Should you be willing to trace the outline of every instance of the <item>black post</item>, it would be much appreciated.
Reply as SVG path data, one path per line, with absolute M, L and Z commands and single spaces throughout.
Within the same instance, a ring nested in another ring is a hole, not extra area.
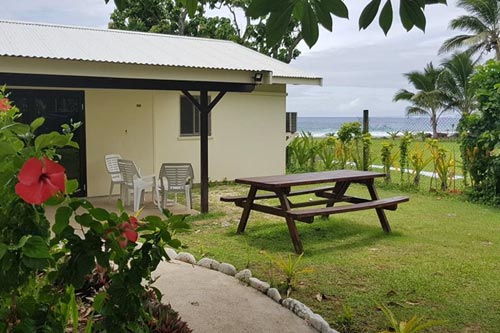
M 367 147 L 364 143 L 363 146 L 363 171 L 367 171 L 369 167 L 369 150 L 368 152 L 369 147 Z M 369 110 L 363 110 L 363 126 L 362 130 L 363 134 L 367 134 L 369 131 Z
M 201 168 L 200 172 L 201 176 L 201 213 L 208 213 L 209 208 L 208 199 L 208 133 L 209 113 L 210 111 L 208 97 L 208 90 L 200 90 L 200 107 L 201 105 L 200 114 L 200 164 Z

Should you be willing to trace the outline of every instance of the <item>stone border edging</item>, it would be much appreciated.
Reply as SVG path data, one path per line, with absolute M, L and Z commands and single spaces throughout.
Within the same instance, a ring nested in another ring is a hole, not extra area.
M 243 269 L 239 273 L 233 265 L 226 263 L 220 263 L 216 260 L 205 257 L 197 261 L 193 255 L 187 252 L 182 252 L 178 253 L 174 250 L 170 248 L 165 248 L 169 258 L 217 271 L 227 275 L 232 276 L 244 283 L 263 293 L 279 304 L 280 304 L 291 311 L 300 318 L 305 320 L 308 324 L 321 333 L 340 333 L 329 326 L 323 317 L 318 314 L 313 312 L 310 308 L 298 300 L 291 298 L 282 298 L 279 292 L 276 288 L 271 288 L 270 284 L 253 277 L 250 269 Z

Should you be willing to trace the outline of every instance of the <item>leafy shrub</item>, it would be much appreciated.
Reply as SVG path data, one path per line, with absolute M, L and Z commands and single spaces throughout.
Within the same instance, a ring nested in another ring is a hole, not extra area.
M 464 170 L 470 175 L 472 188 L 470 198 L 494 205 L 500 205 L 500 156 L 494 153 L 500 144 L 500 62 L 491 60 L 482 66 L 478 66 L 476 72 L 471 78 L 471 83 L 476 89 L 475 96 L 477 100 L 479 113 L 465 116 L 461 119 L 459 126 L 461 150 Z
M 145 309 L 145 304 L 150 301 L 152 291 L 157 301 L 161 300 L 161 294 L 151 286 L 151 273 L 161 261 L 168 258 L 164 248 L 167 244 L 174 247 L 180 246 L 180 242 L 172 237 L 175 233 L 188 227 L 184 220 L 185 216 L 171 216 L 165 211 L 167 219 L 151 216 L 141 220 L 124 212 L 120 202 L 118 214 L 94 206 L 85 199 L 72 198 L 71 194 L 79 187 L 75 180 L 67 180 L 64 167 L 57 163 L 57 149 L 65 146 L 78 147 L 72 140 L 73 132 L 80 124 L 63 125 L 61 133 L 53 132 L 36 136 L 36 131 L 44 122 L 43 118 L 36 119 L 29 125 L 16 122 L 21 113 L 9 100 L 4 87 L 0 91 L 0 282 L 0 332 L 65 332 L 69 322 L 73 324 L 73 331 L 142 332 L 155 331 L 162 333 L 160 321 L 164 319 Z M 89 319 L 87 327 L 79 328 L 76 292 L 94 297 L 90 313 L 100 316 L 101 320 Z M 55 217 L 55 223 L 51 229 L 45 213 L 45 205 L 58 206 Z M 99 284 L 89 284 L 89 277 L 99 276 Z

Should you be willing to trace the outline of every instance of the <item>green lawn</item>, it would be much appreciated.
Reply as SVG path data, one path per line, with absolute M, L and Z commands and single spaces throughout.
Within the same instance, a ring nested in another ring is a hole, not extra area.
M 433 332 L 497 332 L 500 325 L 500 210 L 472 204 L 455 197 L 432 194 L 410 193 L 410 203 L 402 204 L 396 212 L 387 212 L 393 231 L 391 235 L 383 234 L 374 211 L 365 211 L 338 215 L 326 220 L 318 219 L 312 224 L 297 224 L 305 250 L 301 267 L 311 267 L 315 271 L 301 276 L 297 287 L 291 296 L 301 301 L 323 316 L 333 327 L 346 332 L 376 332 L 387 327 L 387 321 L 376 305 L 385 304 L 401 319 L 408 319 L 415 314 L 426 318 L 447 320 L 447 324 L 428 331 Z M 197 258 L 206 256 L 235 265 L 239 270 L 249 266 L 255 276 L 276 284 L 283 278 L 270 263 L 270 257 L 285 257 L 294 251 L 283 219 L 252 212 L 245 235 L 235 233 L 241 210 L 232 204 L 218 202 L 218 196 L 245 192 L 247 188 L 233 185 L 211 186 L 211 214 L 192 218 L 193 231 L 179 236 Z M 343 307 L 351 308 L 354 312 L 349 329 L 342 329 L 341 321 L 345 322 Z M 381 188 L 379 192 L 381 197 L 401 195 L 400 191 Z M 354 187 L 352 194 L 365 195 L 365 189 Z M 317 294 L 323 294 L 324 298 L 321 302 L 316 299 Z

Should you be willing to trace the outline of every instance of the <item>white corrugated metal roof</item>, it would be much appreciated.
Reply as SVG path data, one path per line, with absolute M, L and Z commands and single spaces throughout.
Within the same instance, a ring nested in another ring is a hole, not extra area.
M 270 71 L 274 77 L 307 80 L 321 81 L 320 77 L 308 74 L 287 64 L 230 41 L 159 34 L 54 25 L 46 24 L 8 21 L 0 20 L 0 56 L 6 56 L 98 62 L 196 68 L 253 71 Z

